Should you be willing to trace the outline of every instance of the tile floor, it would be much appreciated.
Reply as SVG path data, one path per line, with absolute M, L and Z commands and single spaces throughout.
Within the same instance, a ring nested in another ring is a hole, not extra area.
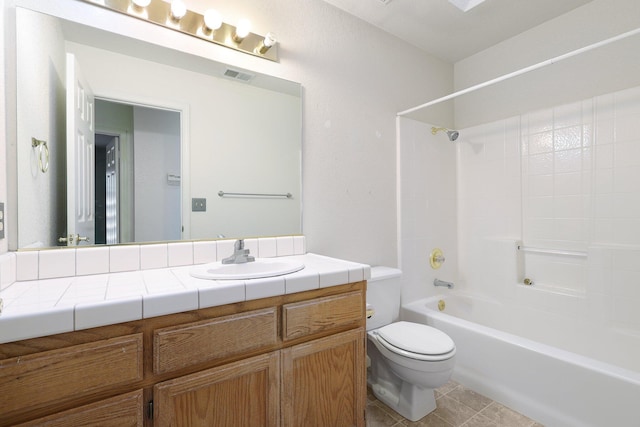
M 437 409 L 422 419 L 416 422 L 409 421 L 387 407 L 374 396 L 370 389 L 368 389 L 367 404 L 367 427 L 542 427 L 542 425 L 490 399 L 451 381 L 435 391 L 436 397 Z

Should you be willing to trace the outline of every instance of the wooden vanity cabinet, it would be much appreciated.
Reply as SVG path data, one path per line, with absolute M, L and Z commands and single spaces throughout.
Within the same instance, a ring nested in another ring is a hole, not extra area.
M 16 425 L 79 426 L 234 426 L 364 426 L 366 397 L 365 340 L 365 301 L 366 281 L 216 307 L 70 333 L 0 345 L 0 426 Z

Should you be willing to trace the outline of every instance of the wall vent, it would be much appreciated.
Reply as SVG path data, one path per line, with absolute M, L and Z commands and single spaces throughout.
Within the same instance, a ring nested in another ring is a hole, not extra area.
M 247 82 L 251 80 L 254 76 L 251 74 L 227 68 L 224 73 L 224 76 L 235 80 L 241 80 L 239 81 Z

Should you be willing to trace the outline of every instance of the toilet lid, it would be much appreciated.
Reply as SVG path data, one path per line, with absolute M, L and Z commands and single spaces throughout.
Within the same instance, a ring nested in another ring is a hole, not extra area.
M 449 353 L 455 349 L 454 341 L 443 332 L 430 326 L 410 322 L 400 321 L 385 326 L 378 329 L 378 335 L 390 344 L 395 347 L 408 352 L 424 355 L 441 355 Z

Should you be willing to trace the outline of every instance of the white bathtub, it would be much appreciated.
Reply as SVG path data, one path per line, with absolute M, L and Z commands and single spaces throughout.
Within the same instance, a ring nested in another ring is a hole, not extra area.
M 640 373 L 622 368 L 491 328 L 448 314 L 447 310 L 462 312 L 472 305 L 485 307 L 496 304 L 490 300 L 475 300 L 469 296 L 452 294 L 445 296 L 439 296 L 420 300 L 403 306 L 401 310 L 401 319 L 431 325 L 447 333 L 454 341 L 457 347 L 457 358 L 453 379 L 470 388 L 510 407 L 548 426 L 640 427 Z M 447 307 L 441 313 L 438 309 L 438 300 L 444 300 Z

